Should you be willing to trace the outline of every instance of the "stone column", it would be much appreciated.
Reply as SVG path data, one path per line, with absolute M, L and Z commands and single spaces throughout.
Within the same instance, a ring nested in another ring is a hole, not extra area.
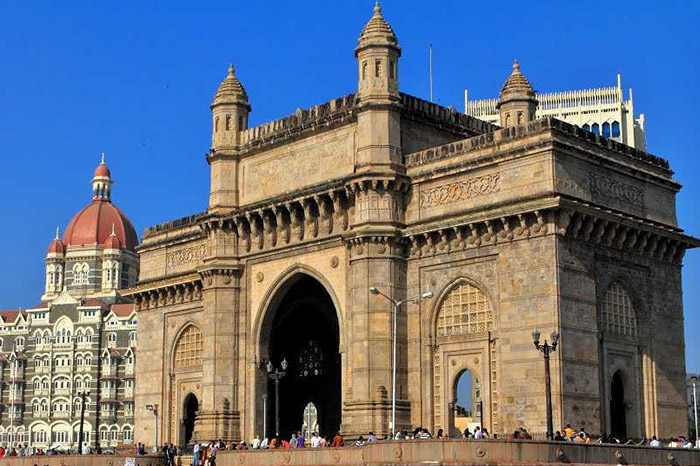
M 238 265 L 210 263 L 202 267 L 199 271 L 203 279 L 203 329 L 202 399 L 196 419 L 193 437 L 195 441 L 206 441 L 217 439 L 236 441 L 241 439 L 240 420 L 235 391 L 237 367 L 236 360 L 237 345 L 236 334 L 237 321 L 240 310 L 240 282 L 242 267 Z

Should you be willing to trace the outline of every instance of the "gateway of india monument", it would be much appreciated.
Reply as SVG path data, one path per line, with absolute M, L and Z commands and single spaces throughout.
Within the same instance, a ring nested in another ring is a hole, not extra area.
M 457 379 L 468 370 L 478 385 L 483 426 L 502 436 L 521 426 L 536 434 L 546 431 L 545 374 L 542 354 L 532 345 L 534 329 L 551 342 L 550 334 L 558 333 L 559 347 L 550 357 L 554 428 L 568 423 L 591 432 L 633 437 L 676 436 L 687 431 L 681 265 L 685 250 L 700 244 L 677 225 L 675 198 L 681 187 L 666 160 L 550 117 L 536 118 L 537 95 L 516 62 L 500 92 L 498 126 L 400 92 L 401 45 L 378 5 L 356 42 L 357 91 L 256 127 L 247 125 L 255 103 L 231 67 L 212 101 L 212 143 L 207 159 L 212 180 L 207 211 L 148 228 L 137 251 L 140 257 L 139 283 L 128 291 L 138 312 L 139 352 L 135 393 L 135 441 L 185 444 L 213 439 L 248 440 L 257 435 L 290 434 L 310 419 L 324 436 L 340 430 L 349 438 L 372 431 L 380 437 L 392 431 L 392 300 L 406 300 L 397 312 L 396 428 L 454 432 Z

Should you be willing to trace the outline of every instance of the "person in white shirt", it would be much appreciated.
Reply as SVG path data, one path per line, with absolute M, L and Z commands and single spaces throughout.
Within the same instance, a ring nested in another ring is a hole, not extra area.
M 659 447 L 660 445 L 660 443 L 656 436 L 653 436 L 653 437 L 649 444 L 650 447 Z
M 311 448 L 317 448 L 319 447 L 321 438 L 320 437 L 318 434 L 319 433 L 314 432 L 310 440 L 310 444 Z
M 260 449 L 268 449 L 269 447 L 269 439 L 266 437 L 265 437 L 260 444 Z
M 474 439 L 483 439 L 483 433 L 480 427 L 478 425 L 475 429 L 475 430 L 473 435 Z
M 258 435 L 257 434 L 253 440 L 252 440 L 251 444 L 251 448 L 254 449 L 259 449 L 261 444 L 261 441 Z
M 82 451 L 80 452 L 84 455 L 86 455 L 90 454 L 90 448 L 87 443 L 88 442 L 84 442 L 82 446 Z

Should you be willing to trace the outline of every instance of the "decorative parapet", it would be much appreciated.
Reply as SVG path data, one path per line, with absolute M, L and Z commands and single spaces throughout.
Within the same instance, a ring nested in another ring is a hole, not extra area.
M 643 163 L 663 172 L 667 176 L 672 176 L 668 160 L 662 158 L 590 132 L 552 117 L 545 117 L 527 125 L 510 127 L 440 146 L 405 155 L 405 162 L 407 167 L 414 167 L 440 160 L 460 156 L 502 143 L 519 139 L 532 134 L 547 130 L 552 130 L 605 149 L 632 160 Z
M 462 133 L 466 135 L 481 134 L 492 132 L 500 128 L 495 125 L 461 113 L 452 108 L 448 108 L 407 94 L 401 93 L 402 111 L 402 115 L 410 117 L 422 122 L 428 122 L 442 126 L 453 132 Z
M 196 225 L 200 219 L 207 215 L 206 212 L 204 212 L 181 218 L 146 228 L 144 232 L 143 239 L 147 239 L 163 233 L 187 227 Z
M 243 146 L 255 147 L 269 143 L 277 142 L 281 139 L 287 139 L 307 129 L 312 129 L 322 125 L 327 125 L 337 122 L 343 122 L 351 115 L 356 106 L 356 97 L 353 93 L 312 107 L 306 110 L 298 109 L 294 114 L 242 131 L 240 141 Z

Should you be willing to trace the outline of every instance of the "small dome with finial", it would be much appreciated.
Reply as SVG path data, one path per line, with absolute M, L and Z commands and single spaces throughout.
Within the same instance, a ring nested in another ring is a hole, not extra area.
M 115 232 L 115 225 L 116 224 L 112 223 L 112 228 L 110 234 L 103 244 L 103 249 L 110 249 L 117 250 L 121 249 L 121 243 Z
M 58 227 L 56 229 L 56 234 L 53 240 L 52 240 L 48 249 L 49 254 L 65 254 L 65 246 L 59 235 L 60 231 Z
M 374 7 L 374 13 L 363 29 L 359 37 L 357 46 L 355 50 L 356 55 L 362 49 L 374 45 L 391 46 L 400 52 L 400 48 L 398 44 L 398 40 L 393 30 L 383 16 L 381 6 L 377 0 Z
M 500 100 L 513 96 L 520 96 L 535 97 L 536 93 L 527 78 L 521 72 L 519 63 L 516 59 L 513 64 L 513 68 L 511 74 L 505 82 L 500 93 Z
M 213 100 L 212 107 L 219 104 L 232 103 L 241 103 L 247 105 L 249 108 L 248 99 L 248 95 L 244 87 L 235 75 L 235 70 L 232 63 L 230 64 L 227 75 L 218 88 Z
M 94 177 L 99 178 L 109 178 L 111 177 L 111 173 L 105 162 L 105 154 L 101 152 L 101 159 L 100 163 L 96 168 L 94 173 Z

